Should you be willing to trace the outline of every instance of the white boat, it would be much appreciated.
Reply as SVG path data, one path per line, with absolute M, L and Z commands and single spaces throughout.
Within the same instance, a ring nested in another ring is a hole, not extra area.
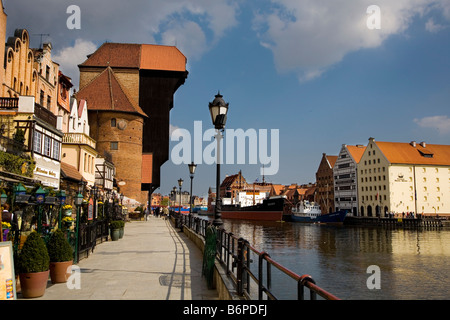
M 296 222 L 314 222 L 318 221 L 316 220 L 321 214 L 320 206 L 314 202 L 310 202 L 306 200 L 299 202 L 295 208 L 294 206 L 291 210 L 292 214 L 292 220 Z

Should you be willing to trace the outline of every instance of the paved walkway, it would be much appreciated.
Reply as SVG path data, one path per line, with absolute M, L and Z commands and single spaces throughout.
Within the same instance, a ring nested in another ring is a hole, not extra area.
M 208 290 L 206 280 L 202 275 L 202 262 L 203 258 L 201 252 L 184 234 L 173 228 L 169 221 L 151 216 L 148 221 L 133 221 L 126 224 L 124 237 L 118 241 L 109 241 L 97 245 L 93 253 L 78 263 L 80 279 L 80 288 L 69 289 L 67 284 L 53 284 L 49 281 L 45 294 L 41 297 L 32 300 L 104 300 L 119 299 L 178 300 L 218 300 L 217 290 Z M 72 277 L 74 281 L 68 281 L 72 287 L 77 284 L 74 271 Z M 18 293 L 18 299 L 23 298 Z

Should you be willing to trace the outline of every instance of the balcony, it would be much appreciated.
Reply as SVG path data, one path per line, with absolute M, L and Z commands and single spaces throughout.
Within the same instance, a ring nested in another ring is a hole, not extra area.
M 34 113 L 36 117 L 44 121 L 52 126 L 56 128 L 57 126 L 57 118 L 50 110 L 46 109 L 40 105 L 36 103 L 35 106 Z
M 96 148 L 96 141 L 87 135 L 83 133 L 65 133 L 63 138 L 62 141 L 63 144 L 72 144 L 83 145 L 87 145 L 94 149 Z
M 10 110 L 17 111 L 18 109 L 19 102 L 19 98 L 12 98 L 0 97 L 0 110 Z

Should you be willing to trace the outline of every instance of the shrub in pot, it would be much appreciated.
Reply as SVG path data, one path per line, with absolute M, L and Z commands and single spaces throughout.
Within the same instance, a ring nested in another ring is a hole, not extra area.
M 66 237 L 64 233 L 58 228 L 51 236 L 47 246 L 48 251 L 50 260 L 50 275 L 52 283 L 63 283 L 67 281 L 71 274 L 71 268 L 73 261 L 73 250 Z
M 112 241 L 116 241 L 119 240 L 120 233 L 120 229 L 121 225 L 120 221 L 116 220 L 117 221 L 111 221 L 110 224 L 111 237 Z
M 125 222 L 122 220 L 118 221 L 120 222 L 119 235 L 119 239 L 121 239 L 122 238 L 124 234 L 124 230 Z
M 43 240 L 37 232 L 32 232 L 27 238 L 19 255 L 17 264 L 22 294 L 24 298 L 32 298 L 44 295 L 48 280 L 49 274 L 49 257 L 46 245 Z

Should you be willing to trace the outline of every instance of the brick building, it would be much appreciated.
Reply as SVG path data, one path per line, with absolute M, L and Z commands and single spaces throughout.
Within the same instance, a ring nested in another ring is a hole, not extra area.
M 153 191 L 160 186 L 160 168 L 169 158 L 169 119 L 170 111 L 173 107 L 173 95 L 184 82 L 187 77 L 186 58 L 176 47 L 155 45 L 139 44 L 105 43 L 84 62 L 79 65 L 80 75 L 80 90 L 76 95 L 78 99 L 83 99 L 88 102 L 89 120 L 92 138 L 97 141 L 97 149 L 101 155 L 105 152 L 109 153 L 116 168 L 116 179 L 121 190 L 125 195 L 144 203 L 149 200 Z
M 333 156 L 327 155 L 324 152 L 318 169 L 316 173 L 316 202 L 318 202 L 322 213 L 331 213 L 335 211 L 334 196 L 334 183 L 333 168 L 337 159 L 337 156 Z

